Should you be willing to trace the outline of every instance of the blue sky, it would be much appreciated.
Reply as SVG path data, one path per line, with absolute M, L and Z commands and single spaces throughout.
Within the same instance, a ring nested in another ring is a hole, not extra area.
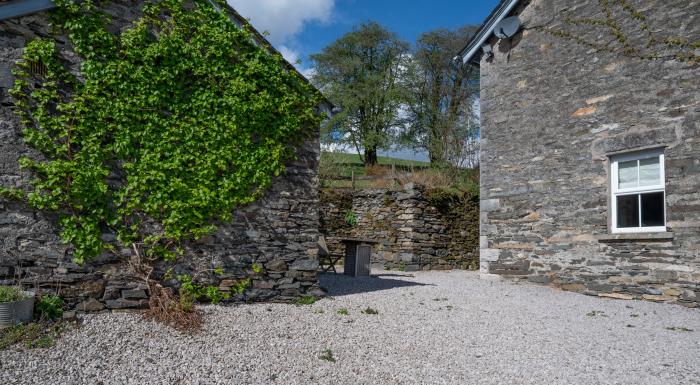
M 433 0 L 429 1 L 393 0 L 227 0 L 234 8 L 251 22 L 254 27 L 260 31 L 269 33 L 268 40 L 291 62 L 302 61 L 296 66 L 307 76 L 313 69 L 309 56 L 320 51 L 326 46 L 349 31 L 359 24 L 370 20 L 378 22 L 399 35 L 399 37 L 413 44 L 421 33 L 440 28 L 454 29 L 467 24 L 480 25 L 483 21 L 498 4 L 498 0 Z M 403 158 L 426 160 L 425 154 L 415 153 L 409 150 L 393 151 L 386 154 Z
M 268 31 L 270 41 L 291 61 L 301 60 L 300 69 L 307 70 L 311 67 L 309 55 L 318 52 L 344 34 L 352 30 L 353 26 L 369 20 L 377 21 L 396 33 L 403 39 L 411 43 L 423 32 L 439 28 L 456 28 L 466 24 L 480 24 L 497 4 L 499 0 L 485 0 L 479 1 L 461 0 L 402 1 L 398 0 L 229 0 L 230 4 L 253 24 L 260 31 Z

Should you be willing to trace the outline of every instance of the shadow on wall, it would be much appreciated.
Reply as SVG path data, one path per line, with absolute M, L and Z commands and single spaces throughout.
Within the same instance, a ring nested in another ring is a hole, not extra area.
M 321 287 L 325 289 L 329 296 L 340 296 L 377 291 L 393 289 L 394 288 L 414 286 L 435 286 L 409 281 L 412 276 L 408 275 L 390 274 L 379 274 L 368 277 L 353 277 L 342 274 L 326 273 L 319 273 L 318 277 Z M 390 276 L 403 277 L 404 279 L 385 278 Z

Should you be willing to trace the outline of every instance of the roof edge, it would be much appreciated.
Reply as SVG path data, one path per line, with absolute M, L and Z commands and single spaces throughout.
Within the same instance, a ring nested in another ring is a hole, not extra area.
M 458 57 L 462 57 L 462 62 L 466 64 L 472 62 L 482 45 L 487 41 L 497 24 L 510 13 L 519 2 L 519 0 L 503 0 L 492 12 L 486 19 L 478 30 L 463 49 L 459 52 Z

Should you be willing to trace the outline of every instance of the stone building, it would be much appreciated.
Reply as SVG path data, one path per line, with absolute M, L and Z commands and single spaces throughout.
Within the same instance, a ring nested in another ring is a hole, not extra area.
M 463 64 L 481 67 L 481 271 L 484 276 L 516 277 L 593 295 L 666 301 L 694 307 L 700 303 L 700 60 L 700 0 L 674 0 L 578 1 L 558 0 L 503 0 L 460 54 Z
M 311 138 L 297 148 L 296 158 L 288 163 L 286 173 L 276 178 L 264 197 L 235 213 L 232 223 L 220 225 L 217 232 L 191 246 L 195 266 L 177 266 L 180 270 L 222 267 L 226 273 L 211 284 L 219 284 L 222 290 L 227 290 L 239 280 L 252 276 L 252 286 L 237 300 L 287 300 L 303 295 L 321 294 L 316 278 L 318 225 L 318 183 L 317 172 L 319 153 L 318 128 L 312 128 Z M 79 310 L 93 310 L 143 307 L 147 305 L 148 292 L 145 284 L 133 278 L 123 260 L 112 255 L 106 255 L 83 266 L 73 264 L 69 246 L 61 244 L 55 216 L 33 210 L 22 204 L 0 199 L 0 284 L 13 284 L 19 279 L 24 285 L 57 292 Z M 48 29 L 48 14 L 53 6 L 50 0 L 14 0 L 0 4 L 0 141 L 0 187 L 21 187 L 27 183 L 30 175 L 18 169 L 18 158 L 29 151 L 22 140 L 20 123 L 14 113 L 13 101 L 8 92 L 14 81 L 11 71 L 27 43 L 37 37 L 51 36 Z M 139 16 L 141 1 L 117 0 L 105 3 L 104 10 L 112 16 L 114 27 L 121 28 Z M 275 52 L 268 42 L 248 24 L 246 20 L 229 7 L 227 11 L 233 22 L 251 29 L 257 42 Z M 65 38 L 57 37 L 57 43 L 67 51 L 69 46 Z M 251 268 L 254 263 L 265 268 L 263 272 L 252 273 Z M 326 103 L 319 108 L 329 109 L 331 105 Z M 294 71 L 294 67 L 286 62 L 289 71 Z

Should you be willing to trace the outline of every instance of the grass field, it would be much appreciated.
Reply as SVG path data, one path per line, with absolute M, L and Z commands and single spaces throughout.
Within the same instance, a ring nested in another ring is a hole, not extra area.
M 349 164 L 362 166 L 362 162 L 360 157 L 358 154 L 323 152 L 322 157 L 327 157 L 328 160 L 333 163 Z M 389 165 L 393 164 L 399 166 L 429 167 L 431 163 L 423 161 L 401 159 L 389 157 L 384 157 L 380 156 L 378 159 L 380 165 Z

